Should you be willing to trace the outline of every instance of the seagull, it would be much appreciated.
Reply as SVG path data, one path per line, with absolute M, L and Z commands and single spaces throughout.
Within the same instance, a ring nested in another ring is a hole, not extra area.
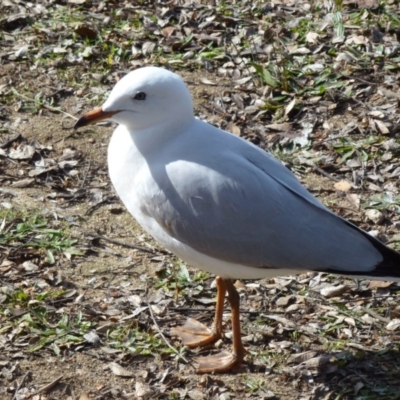
M 349 276 L 389 280 L 400 280 L 400 255 L 369 234 L 331 211 L 312 195 L 282 163 L 260 148 L 241 138 L 195 118 L 191 94 L 180 76 L 163 68 L 143 67 L 130 72 L 117 83 L 103 106 L 81 116 L 76 123 L 75 129 L 109 119 L 119 124 L 111 138 L 108 149 L 108 162 L 109 174 L 115 190 L 129 212 L 145 230 L 160 244 L 190 265 L 216 275 L 217 297 L 214 321 L 211 329 L 190 317 L 183 326 L 172 329 L 172 334 L 180 337 L 183 343 L 191 348 L 208 345 L 223 337 L 222 314 L 226 294 L 231 309 L 232 325 L 232 351 L 196 358 L 199 373 L 223 373 L 238 367 L 243 362 L 246 352 L 241 340 L 240 326 L 239 295 L 233 283 L 233 279 L 261 279 L 309 271 L 326 272 Z

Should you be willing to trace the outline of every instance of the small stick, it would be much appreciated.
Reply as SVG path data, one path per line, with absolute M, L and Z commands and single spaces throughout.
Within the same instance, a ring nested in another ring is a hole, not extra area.
M 158 325 L 151 307 L 151 304 L 149 304 L 148 308 L 152 319 L 155 326 L 158 332 L 165 343 L 176 355 L 185 362 L 188 363 L 194 367 L 193 363 L 188 361 L 188 360 L 179 353 L 167 340 L 163 334 L 161 330 Z
M 46 385 L 41 387 L 36 393 L 44 392 L 49 390 L 53 388 L 63 377 L 63 375 L 61 375 L 53 381 Z
M 375 318 L 386 324 L 388 324 L 390 321 L 390 319 L 383 317 L 378 314 L 374 311 L 365 307 L 360 307 L 363 311 Z
M 139 250 L 145 252 L 153 254 L 157 254 L 157 251 L 161 253 L 167 254 L 167 253 L 160 250 L 153 250 L 153 249 L 142 246 L 127 243 L 119 241 L 119 240 L 110 239 L 106 237 L 89 233 L 85 233 L 85 235 L 90 237 L 94 239 L 102 240 L 118 245 L 125 247 Z
M 14 141 L 18 140 L 21 136 L 21 135 L 22 134 L 18 133 L 16 134 L 8 140 L 0 144 L 0 148 L 6 148 L 10 146 Z
M 112 201 L 116 199 L 116 196 L 111 195 L 102 200 L 90 207 L 89 207 L 85 213 L 85 215 L 90 215 L 104 204 L 110 203 Z
M 84 175 L 84 177 L 82 181 L 81 188 L 81 189 L 84 188 L 88 174 L 91 167 L 91 165 L 90 161 L 89 161 L 87 169 Z
M 70 114 L 64 111 L 59 108 L 51 106 L 44 102 L 40 105 L 47 109 L 54 112 L 58 112 L 63 114 L 75 120 L 79 119 Z M 16 89 L 12 88 L 12 92 L 19 97 L 28 101 L 35 102 L 35 100 L 24 95 L 19 93 Z
M 30 371 L 28 371 L 23 377 L 21 381 L 18 385 L 16 389 L 12 398 L 12 400 L 15 400 L 17 398 L 17 394 L 18 392 L 21 388 L 26 378 L 30 373 Z
M 317 172 L 326 177 L 336 182 L 337 182 L 341 181 L 339 179 L 332 176 L 328 173 L 322 169 L 318 167 L 312 162 L 308 160 L 304 160 L 304 164 L 312 168 Z

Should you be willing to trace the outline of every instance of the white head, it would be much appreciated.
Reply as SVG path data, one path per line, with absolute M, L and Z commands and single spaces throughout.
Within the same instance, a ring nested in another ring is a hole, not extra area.
M 76 122 L 75 129 L 107 118 L 127 127 L 132 132 L 143 130 L 159 125 L 183 125 L 190 121 L 194 118 L 192 101 L 190 93 L 180 76 L 162 68 L 152 67 L 146 67 L 132 71 L 124 77 L 116 84 L 107 100 L 100 109 L 94 110 L 84 115 Z

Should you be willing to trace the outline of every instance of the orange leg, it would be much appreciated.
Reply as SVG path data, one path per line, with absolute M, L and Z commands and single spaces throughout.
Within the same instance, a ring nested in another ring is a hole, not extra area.
M 241 341 L 240 322 L 240 310 L 239 312 L 240 299 L 236 289 L 231 280 L 224 280 L 220 277 L 217 277 L 217 301 L 215 317 L 213 326 L 211 330 L 206 327 L 202 324 L 190 318 L 183 327 L 173 329 L 172 333 L 181 337 L 184 343 L 190 347 L 203 346 L 214 342 L 222 336 L 222 317 L 225 292 L 228 291 L 228 299 L 231 309 L 232 317 L 233 349 L 232 353 L 226 352 L 225 351 L 215 355 L 196 358 L 195 361 L 199 364 L 198 373 L 213 373 L 217 372 L 221 373 L 229 371 L 240 365 L 244 358 L 246 351 Z
M 216 278 L 217 288 L 217 298 L 215 315 L 213 324 L 211 330 L 203 324 L 194 319 L 190 318 L 186 321 L 185 325 L 171 329 L 171 334 L 174 335 L 179 336 L 183 342 L 183 344 L 191 348 L 205 346 L 214 343 L 222 337 L 222 316 L 226 290 L 225 283 L 222 278 L 218 277 Z

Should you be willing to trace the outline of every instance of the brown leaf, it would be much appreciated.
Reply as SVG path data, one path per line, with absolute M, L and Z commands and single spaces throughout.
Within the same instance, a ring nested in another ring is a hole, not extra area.
M 370 288 L 368 289 L 386 288 L 392 285 L 393 283 L 394 282 L 382 281 L 370 281 L 368 287 Z
M 174 33 L 175 31 L 175 27 L 171 26 L 166 26 L 168 27 L 163 28 L 161 32 L 162 32 L 163 35 L 167 37 L 171 37 Z
M 389 134 L 390 132 L 386 125 L 381 121 L 376 119 L 375 121 L 374 119 L 375 124 L 378 129 L 378 131 L 382 134 Z
M 240 127 L 239 127 L 235 124 L 233 122 L 229 122 L 229 123 L 226 128 L 227 131 L 232 133 L 233 134 L 237 136 L 239 136 L 241 135 L 241 131 Z
M 93 29 L 87 26 L 81 26 L 76 29 L 75 28 L 75 33 L 83 38 L 95 39 L 97 36 L 97 32 Z
M 378 0 L 344 0 L 343 3 L 344 5 L 353 4 L 357 5 L 360 8 L 377 8 L 379 5 Z
M 349 182 L 345 180 L 341 180 L 341 181 L 335 183 L 334 185 L 335 189 L 340 191 L 345 192 L 349 191 L 352 187 L 352 184 Z
M 267 128 L 273 130 L 279 131 L 288 132 L 292 130 L 292 128 L 291 124 L 287 123 L 273 123 L 275 124 L 271 124 L 264 126 Z

